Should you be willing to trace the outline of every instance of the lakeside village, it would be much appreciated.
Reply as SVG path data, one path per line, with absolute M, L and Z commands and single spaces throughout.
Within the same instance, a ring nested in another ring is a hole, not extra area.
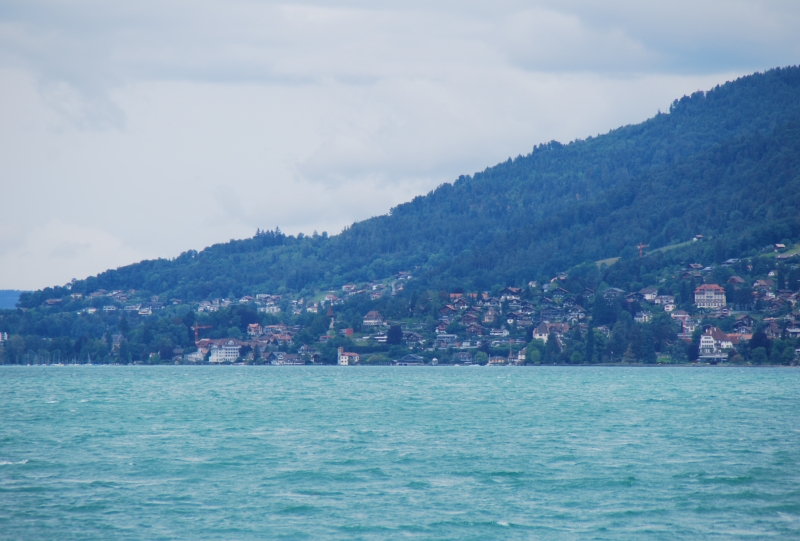
M 524 287 L 509 286 L 481 292 L 431 291 L 414 287 L 412 274 L 402 271 L 389 280 L 344 285 L 338 290 L 306 296 L 259 294 L 233 299 L 218 298 L 192 303 L 150 295 L 143 299 L 144 292 L 97 290 L 85 295 L 77 292 L 43 301 L 41 310 L 78 318 L 70 328 L 89 329 L 69 347 L 54 347 L 61 338 L 41 338 L 38 349 L 5 331 L 0 332 L 4 362 L 35 364 L 62 362 L 236 364 L 304 365 L 309 364 L 372 365 L 494 365 L 627 363 L 682 363 L 799 364 L 800 350 L 800 267 L 788 256 L 739 261 L 733 258 L 719 265 L 688 264 L 659 275 L 645 273 L 630 291 L 605 283 L 624 263 L 601 268 L 584 266 L 540 282 L 532 281 Z

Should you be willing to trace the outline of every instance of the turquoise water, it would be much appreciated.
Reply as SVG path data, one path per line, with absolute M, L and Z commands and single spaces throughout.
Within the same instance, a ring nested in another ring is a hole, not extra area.
M 792 369 L 683 368 L 333 367 L 2 367 L 0 372 L 0 539 L 733 539 L 800 539 L 800 371 Z

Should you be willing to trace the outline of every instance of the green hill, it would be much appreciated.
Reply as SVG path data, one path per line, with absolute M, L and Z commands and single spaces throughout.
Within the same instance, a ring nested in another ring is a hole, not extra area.
M 216 245 L 199 252 L 189 251 L 176 258 L 147 261 L 106 272 L 74 284 L 73 291 L 132 288 L 187 300 L 262 292 L 309 291 L 355 281 L 381 279 L 409 269 L 431 286 L 485 289 L 495 284 L 521 284 L 585 262 L 615 257 L 632 257 L 639 241 L 656 248 L 686 241 L 698 233 L 717 240 L 717 257 L 740 256 L 769 243 L 796 239 L 800 233 L 800 89 L 800 69 L 793 67 L 751 75 L 674 101 L 668 114 L 660 114 L 640 124 L 620 128 L 598 137 L 564 144 L 552 142 L 535 147 L 532 152 L 447 184 L 392 209 L 388 214 L 356 223 L 337 236 L 285 236 L 278 230 L 258 233 L 254 238 Z M 24 305 L 40 305 L 42 295 L 23 296 Z
M 254 363 L 280 348 L 335 363 L 337 346 L 362 354 L 366 362 L 383 362 L 412 352 L 453 362 L 455 345 L 439 343 L 442 332 L 461 341 L 478 341 L 482 363 L 528 345 L 528 362 L 648 362 L 698 358 L 698 335 L 689 346 L 677 336 L 682 327 L 662 307 L 637 300 L 636 292 L 647 286 L 674 298 L 675 308 L 690 312 L 698 330 L 709 324 L 733 331 L 734 317 L 696 309 L 693 289 L 702 282 L 724 284 L 729 308 L 748 312 L 753 339 L 736 346 L 736 362 L 789 364 L 800 344 L 785 327 L 799 324 L 792 312 L 800 284 L 800 272 L 784 254 L 773 253 L 773 244 L 797 244 L 800 234 L 800 71 L 794 67 L 755 74 L 675 101 L 666 114 L 586 140 L 538 145 L 532 152 L 447 184 L 392 209 L 388 214 L 353 224 L 339 235 L 287 236 L 276 229 L 169 259 L 143 261 L 60 287 L 21 294 L 18 310 L 0 311 L 0 331 L 9 338 L 0 351 L 0 362 L 33 363 L 67 359 L 106 362 L 162 362 L 196 350 L 195 328 L 209 339 L 244 339 L 252 324 L 271 325 L 269 343 L 245 341 L 241 353 Z M 544 284 L 558 274 L 558 284 L 520 289 L 519 309 L 498 298 L 466 296 L 458 310 L 447 306 L 459 291 L 488 291 L 497 296 L 506 286 L 526 286 L 531 279 Z M 363 292 L 336 303 L 332 330 L 328 304 L 314 305 L 330 288 L 339 291 L 350 282 Z M 379 342 L 380 329 L 362 326 L 364 314 L 374 309 L 396 325 Z M 571 325 L 554 329 L 558 340 L 530 341 L 539 322 Z M 382 295 L 379 283 L 403 271 L 413 274 L 413 281 L 395 281 Z M 279 299 L 246 299 L 255 294 L 288 294 Z M 610 296 L 593 294 L 609 286 L 619 289 Z M 650 245 L 641 259 L 635 246 Z M 730 258 L 739 260 L 698 270 Z M 218 300 L 200 310 L 199 301 Z

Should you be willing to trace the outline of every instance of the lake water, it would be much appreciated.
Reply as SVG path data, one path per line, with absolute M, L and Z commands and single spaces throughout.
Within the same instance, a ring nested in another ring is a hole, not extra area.
M 0 367 L 0 538 L 7 539 L 640 539 L 800 539 L 800 370 L 729 368 L 401 367 L 50 367 Z

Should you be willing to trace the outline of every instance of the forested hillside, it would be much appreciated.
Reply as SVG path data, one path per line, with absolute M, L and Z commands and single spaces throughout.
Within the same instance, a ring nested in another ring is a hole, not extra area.
M 796 266 L 800 224 L 800 69 L 793 67 L 750 76 L 674 101 L 669 112 L 595 138 L 565 143 L 552 142 L 535 147 L 533 152 L 447 184 L 392 209 L 388 214 L 356 223 L 338 235 L 288 236 L 276 229 L 169 259 L 144 261 L 59 287 L 21 294 L 18 310 L 0 310 L 0 362 L 37 363 L 68 359 L 81 362 L 200 362 L 220 353 L 229 339 L 244 362 L 263 362 L 270 355 L 303 355 L 308 362 L 336 363 L 338 346 L 375 364 L 410 354 L 456 363 L 468 357 L 484 363 L 505 363 L 510 351 L 530 363 L 656 362 L 696 360 L 701 356 L 718 361 L 788 364 L 800 355 L 800 267 Z M 716 307 L 698 305 L 694 296 L 701 285 L 726 294 Z M 711 351 L 700 348 L 701 333 L 715 344 Z M 637 245 L 647 245 L 640 258 Z
M 800 231 L 800 92 L 800 69 L 792 67 L 749 76 L 675 101 L 667 114 L 660 114 L 640 124 L 620 128 L 598 137 L 564 144 L 553 142 L 534 147 L 533 152 L 455 181 L 391 210 L 389 214 L 356 223 L 337 236 L 285 236 L 278 231 L 259 232 L 254 238 L 213 246 L 199 253 L 189 251 L 172 260 L 145 261 L 75 283 L 72 290 L 135 288 L 192 301 L 217 296 L 237 296 L 259 291 L 280 292 L 335 287 L 346 282 L 384 278 L 406 269 L 442 287 L 457 285 L 482 289 L 497 284 L 519 284 L 566 269 L 583 261 L 633 255 L 639 241 L 655 248 L 688 240 L 697 233 L 716 238 L 720 257 L 745 254 L 766 244 L 797 238 Z M 22 299 L 25 306 L 38 306 L 42 295 L 32 295 Z

